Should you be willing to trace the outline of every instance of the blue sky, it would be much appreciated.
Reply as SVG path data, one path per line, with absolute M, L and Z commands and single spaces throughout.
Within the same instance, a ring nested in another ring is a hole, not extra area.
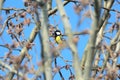
M 85 18 L 81 25 L 78 28 L 77 25 L 79 18 L 83 18 L 76 15 L 76 13 L 74 11 L 74 5 L 75 4 L 71 3 L 66 6 L 65 7 L 66 12 L 68 16 L 72 27 L 72 31 L 74 32 L 78 31 L 78 32 L 86 29 L 90 29 L 91 25 L 91 19 L 89 18 Z M 40 48 L 39 42 L 38 35 L 34 42 L 35 44 L 36 45 L 32 48 L 33 49 L 29 51 L 29 54 L 32 55 L 33 60 L 32 61 L 33 64 L 36 65 L 37 61 L 39 61 L 40 57 L 38 56 L 40 56 L 39 52 L 40 54 L 39 46 Z M 78 36 L 80 37 L 80 39 L 77 46 L 80 59 L 82 58 L 82 54 L 84 51 L 84 49 L 87 43 L 88 39 L 89 36 L 87 35 Z M 23 0 L 6 0 L 6 2 L 5 2 L 3 7 L 7 8 L 8 7 L 24 8 L 25 8 L 23 2 Z M 61 19 L 59 15 L 59 12 L 56 13 L 58 15 L 54 16 L 54 19 L 53 16 L 50 16 L 49 21 L 49 23 L 54 25 L 58 24 L 59 29 L 61 30 L 64 35 L 64 27 L 63 27 Z M 72 55 L 69 49 L 67 48 L 65 49 L 61 51 L 60 50 L 62 57 L 63 55 L 64 59 L 68 60 L 72 60 Z M 31 23 L 29 27 L 25 27 L 24 33 L 25 37 L 23 38 L 28 39 L 29 35 L 30 35 L 31 31 L 34 27 L 35 25 Z M 12 42 L 11 40 L 9 35 L 8 37 L 8 33 L 7 35 L 5 30 L 4 33 L 2 37 L 1 38 L 3 38 L 4 42 L 0 38 L 0 44 L 10 43 Z M 1 53 L 0 51 L 0 56 L 1 56 L 5 55 L 8 50 L 4 48 L 0 47 Z M 109 22 L 113 22 L 112 23 L 116 21 L 115 18 L 116 13 L 115 12 L 111 12 L 111 13 L 113 17 L 110 18 Z M 61 70 L 66 80 L 67 78 L 68 80 L 69 72 L 70 71 Z M 61 58 L 56 59 L 58 60 L 58 65 L 60 66 L 64 66 L 65 64 Z M 5 20 L 7 16 L 6 17 L 4 10 L 2 13 L 3 21 Z M 54 80 L 60 80 L 62 79 L 58 78 L 59 76 L 57 73 L 56 76 L 55 75 Z M 120 6 L 119 6 L 115 3 L 113 8 L 116 9 L 118 9 Z M 19 52 L 15 52 L 17 51 L 13 52 L 15 55 L 19 55 Z M 53 7 L 57 5 L 55 5 L 55 0 L 53 2 Z M 106 30 L 111 26 L 109 25 L 108 24 Z M 87 11 L 87 9 L 83 9 L 83 12 Z M 0 71 L 0 75 L 2 73 L 3 75 L 2 71 Z M 13 12 L 14 11 L 11 11 L 11 15 Z M 109 40 L 105 40 L 108 42 L 109 42 Z M 35 54 L 35 53 L 38 55 L 37 57 Z M 26 16 L 30 17 L 29 15 Z M 37 66 L 34 67 L 36 67 L 37 70 Z M 82 15 L 84 14 L 79 14 Z
M 66 7 L 65 5 L 65 9 L 67 13 L 67 14 L 69 17 L 71 23 L 72 29 L 75 33 L 76 29 L 76 28 L 79 18 L 78 19 L 78 15 L 75 14 L 73 6 L 75 4 L 72 3 L 68 4 Z M 39 42 L 38 35 L 34 42 L 35 44 L 36 45 L 32 48 L 33 49 L 29 51 L 29 54 L 32 55 L 32 62 L 35 66 L 37 70 L 38 67 L 36 65 L 37 61 L 38 62 L 40 58 L 39 56 L 40 56 L 39 52 L 40 54 L 39 46 L 40 48 Z M 6 0 L 6 2 L 5 2 L 3 7 L 7 8 L 10 7 L 21 8 L 25 8 L 23 4 L 23 0 L 17 0 L 19 1 L 13 0 Z M 53 17 L 52 15 L 49 19 L 50 22 L 49 23 L 54 25 L 58 24 L 59 29 L 61 30 L 64 35 L 64 30 L 61 19 L 59 16 L 59 14 L 57 11 L 57 15 Z M 80 42 L 81 42 L 83 42 L 78 44 L 78 50 L 81 58 L 82 55 L 83 49 L 85 47 L 87 40 L 86 41 L 84 40 L 82 41 L 82 39 L 86 39 L 89 36 L 81 36 L 80 38 Z M 63 55 L 64 59 L 68 60 L 72 60 L 72 55 L 69 49 L 67 49 L 69 48 L 65 49 L 61 51 L 60 50 L 62 57 Z M 34 27 L 36 25 L 32 24 L 28 27 L 25 27 L 24 33 L 25 37 L 23 38 L 28 39 L 29 35 L 30 35 L 31 31 Z M 4 33 L 2 37 L 3 37 L 4 41 L 6 42 L 4 44 L 6 43 L 10 43 L 12 42 L 9 35 L 8 35 L 5 30 Z M 67 78 L 68 80 L 69 75 L 70 75 L 69 71 L 67 71 L 64 69 L 61 70 L 61 71 L 63 74 L 66 80 Z M 58 64 L 58 66 L 63 66 L 65 65 L 64 61 L 60 58 L 57 58 Z M 0 47 L 1 51 L 2 50 L 0 54 L 1 54 L 0 56 L 2 56 L 6 54 L 5 52 L 8 52 L 8 50 L 4 48 Z M 54 80 L 61 80 L 58 73 L 57 73 L 55 77 L 54 76 Z M 3 21 L 5 20 L 7 16 L 6 17 L 4 10 L 2 13 Z M 19 52 L 18 51 L 14 51 L 13 54 L 15 55 L 19 55 Z M 84 27 L 88 28 L 91 26 L 87 26 L 85 22 L 84 25 L 81 26 Z M 80 26 L 78 30 L 77 28 L 77 31 L 83 30 Z M 22 18 L 21 21 L 16 22 L 15 20 L 14 20 L 16 24 L 22 21 Z M 2 40 L 0 40 L 0 44 L 3 44 L 3 42 Z M 55 5 L 55 3 L 53 3 L 53 8 Z M 9 12 L 12 14 L 13 14 L 13 11 Z M 2 73 L 3 75 L 3 73 L 1 70 L 0 73 Z M 3 36 L 6 36 L 6 37 L 5 39 Z M 90 23 L 88 20 L 87 23 Z M 28 76 L 31 77 L 31 75 Z M 35 55 L 37 54 L 38 56 Z M 68 63 L 71 64 L 73 63 Z M 29 18 L 29 15 L 28 16 Z M 9 39 L 6 39 L 7 38 Z

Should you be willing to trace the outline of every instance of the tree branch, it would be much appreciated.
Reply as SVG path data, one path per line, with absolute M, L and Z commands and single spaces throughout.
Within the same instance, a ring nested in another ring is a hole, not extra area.
M 71 49 L 73 53 L 73 66 L 76 74 L 75 77 L 77 80 L 82 80 L 80 69 L 79 64 L 78 52 L 76 47 L 74 43 L 72 41 L 73 35 L 71 30 L 71 26 L 65 11 L 63 5 L 62 6 L 62 1 L 60 0 L 56 0 L 56 2 L 60 15 L 62 19 L 63 24 L 65 28 L 65 31 L 68 37 L 68 42 L 69 46 Z M 60 6 L 60 4 L 61 4 L 61 5 Z
M 93 21 L 91 30 L 90 35 L 89 41 L 88 44 L 87 48 L 88 46 L 87 52 L 87 56 L 85 66 L 84 75 L 83 80 L 89 80 L 90 79 L 91 69 L 95 54 L 94 52 L 95 48 L 95 45 L 97 34 L 99 30 L 98 26 L 98 22 L 100 18 L 100 14 L 101 0 L 95 0 L 94 11 L 91 15 L 92 15 L 92 19 Z
M 41 6 L 41 27 L 42 25 L 41 30 L 41 34 L 40 32 L 42 40 L 41 46 L 42 44 L 43 48 L 42 46 L 43 53 L 41 53 L 43 62 L 43 68 L 44 66 L 43 72 L 45 80 L 52 80 L 52 73 L 51 64 L 52 58 L 51 60 L 52 57 L 51 56 L 49 42 L 48 31 L 47 27 L 48 29 L 48 19 L 47 4 L 43 1 L 45 0 L 41 1 L 43 0 L 36 0 L 40 3 L 41 3 L 45 4 Z M 40 29 L 40 26 L 39 27 Z

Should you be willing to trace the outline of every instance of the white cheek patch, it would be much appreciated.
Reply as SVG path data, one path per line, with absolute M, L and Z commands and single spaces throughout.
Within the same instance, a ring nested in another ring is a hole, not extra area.
M 62 34 L 60 32 L 56 32 L 57 36 L 58 35 Z

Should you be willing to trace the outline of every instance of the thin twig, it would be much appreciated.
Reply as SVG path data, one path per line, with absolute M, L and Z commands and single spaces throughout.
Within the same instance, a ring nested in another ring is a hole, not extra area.
M 0 47 L 3 47 L 9 49 L 6 45 L 1 45 L 0 43 Z M 18 51 L 22 51 L 20 49 L 12 48 L 13 50 Z
M 56 6 L 55 8 L 49 11 L 48 12 L 48 16 L 49 16 L 57 12 L 58 10 Z M 64 1 L 63 4 L 64 6 L 68 4 L 70 1 Z
M 2 8 L 2 10 L 9 10 L 20 11 L 26 11 L 26 9 L 21 8 L 23 9 L 15 8 Z
M 15 13 L 7 18 L 4 22 L 3 26 L 0 32 L 0 37 L 2 35 L 5 29 L 5 28 L 8 24 L 9 20 L 13 19 L 14 18 L 20 16 L 18 15 L 24 12 L 23 10 L 22 12 L 21 12 L 17 14 Z
M 14 72 L 14 73 L 19 75 L 19 76 L 23 77 L 23 73 L 19 72 L 18 72 L 14 69 L 9 66 L 9 65 L 4 63 L 4 62 L 0 60 L 0 66 L 7 68 L 10 72 Z

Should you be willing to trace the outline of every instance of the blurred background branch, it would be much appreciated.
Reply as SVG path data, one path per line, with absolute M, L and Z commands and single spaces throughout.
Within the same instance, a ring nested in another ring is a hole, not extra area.
M 73 53 L 72 52 L 73 56 L 73 65 L 75 72 L 76 75 L 75 76 L 76 79 L 81 80 L 82 80 L 81 71 L 80 72 L 79 62 L 78 53 L 76 45 L 72 42 L 73 35 L 71 30 L 71 26 L 68 18 L 64 9 L 63 5 L 58 5 L 63 3 L 62 2 L 61 0 L 56 0 L 57 5 L 60 15 L 62 19 L 63 24 L 65 29 L 65 33 L 67 34 L 68 38 L 68 44 L 70 48 Z

